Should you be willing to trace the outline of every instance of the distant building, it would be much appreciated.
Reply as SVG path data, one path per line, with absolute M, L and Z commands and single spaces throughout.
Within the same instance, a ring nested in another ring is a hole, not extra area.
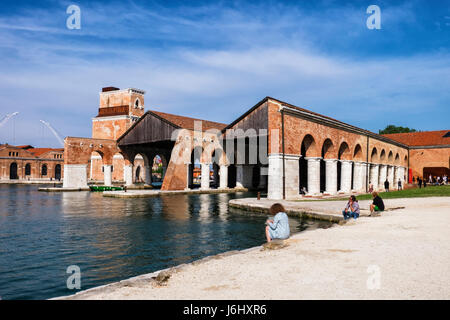
M 60 148 L 56 149 L 52 148 L 35 148 L 29 145 L 19 146 L 14 146 L 7 144 L 0 144 L 0 180 L 23 181 L 48 181 L 61 180 L 63 177 L 64 149 Z
M 411 176 L 424 178 L 428 178 L 429 175 L 436 176 L 450 175 L 450 130 L 441 130 L 439 131 L 431 131 L 407 133 L 388 134 L 384 135 L 386 137 L 409 146 L 409 167 L 411 172 Z

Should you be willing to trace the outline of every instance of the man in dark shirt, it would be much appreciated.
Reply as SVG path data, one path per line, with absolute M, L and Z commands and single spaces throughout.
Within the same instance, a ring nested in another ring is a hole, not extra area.
M 370 206 L 370 210 L 371 214 L 375 211 L 377 212 L 384 211 L 385 207 L 384 208 L 384 203 L 380 196 L 379 196 L 377 192 L 373 192 L 372 194 L 373 198 L 373 202 Z
M 388 192 L 389 192 L 389 182 L 387 178 L 384 183 L 385 191 Z

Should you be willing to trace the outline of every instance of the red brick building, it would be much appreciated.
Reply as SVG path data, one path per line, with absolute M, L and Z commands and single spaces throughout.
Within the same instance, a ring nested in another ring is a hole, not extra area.
M 408 133 L 388 134 L 384 136 L 409 146 L 409 159 L 410 177 L 428 178 L 429 175 L 436 176 L 441 176 L 445 175 L 450 176 L 450 130 L 441 130 L 439 131 L 431 131 Z
M 64 149 L 42 148 L 35 148 L 29 145 L 23 146 L 15 146 L 4 144 L 0 146 L 0 180 L 16 182 L 25 181 L 51 181 L 63 179 Z
M 394 188 L 399 180 L 403 184 L 414 175 L 422 175 L 429 168 L 448 170 L 450 146 L 448 130 L 408 135 L 380 135 L 270 97 L 265 97 L 229 125 L 150 110 L 144 113 L 144 91 L 135 89 L 104 88 L 100 94 L 100 106 L 98 115 L 93 120 L 93 138 L 77 138 L 69 137 L 65 139 L 65 162 L 66 174 L 63 186 L 70 188 L 85 188 L 89 179 L 103 180 L 107 186 L 114 180 L 122 180 L 127 185 L 143 181 L 147 184 L 152 183 L 151 174 L 155 159 L 158 155 L 163 166 L 162 190 L 180 190 L 198 187 L 203 189 L 216 188 L 253 188 L 267 190 L 268 197 L 273 199 L 298 198 L 303 191 L 310 195 L 364 192 L 372 185 L 374 189 L 383 189 L 385 180 Z

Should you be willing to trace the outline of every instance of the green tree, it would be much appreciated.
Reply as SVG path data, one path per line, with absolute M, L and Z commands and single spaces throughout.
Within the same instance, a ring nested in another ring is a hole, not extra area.
M 386 134 L 399 133 L 403 133 L 416 132 L 416 130 L 411 128 L 399 126 L 392 125 L 388 125 L 385 129 L 381 130 L 379 130 L 379 134 Z

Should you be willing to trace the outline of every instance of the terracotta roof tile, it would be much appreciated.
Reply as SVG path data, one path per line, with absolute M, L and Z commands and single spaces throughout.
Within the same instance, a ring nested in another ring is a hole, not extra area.
M 54 151 L 58 152 L 62 152 L 65 150 L 61 148 L 56 149 L 54 148 L 34 148 L 32 149 L 27 150 L 32 153 L 37 157 L 39 157 L 48 152 Z
M 407 133 L 386 134 L 382 135 L 388 138 L 410 146 L 423 146 L 446 145 L 450 145 L 450 137 L 444 137 L 450 130 L 441 130 L 439 131 L 430 131 Z
M 194 129 L 194 121 L 202 121 L 202 130 L 205 131 L 211 129 L 216 129 L 221 130 L 226 127 L 226 124 L 215 122 L 199 119 L 182 116 L 156 111 L 150 110 L 150 112 L 155 114 L 160 117 L 172 123 L 181 128 L 192 130 Z

